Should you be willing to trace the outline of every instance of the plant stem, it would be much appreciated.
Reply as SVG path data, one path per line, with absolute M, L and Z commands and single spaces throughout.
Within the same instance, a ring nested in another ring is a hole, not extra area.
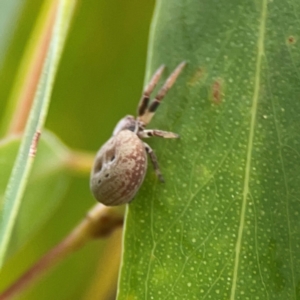
M 37 279 L 39 279 L 46 271 L 68 255 L 85 245 L 90 240 L 96 238 L 101 238 L 105 237 L 114 231 L 115 229 L 123 224 L 124 214 L 124 209 L 121 207 L 107 207 L 101 204 L 97 204 L 88 212 L 86 216 L 68 236 L 46 254 L 9 287 L 0 295 L 0 300 L 4 300 L 13 299 L 11 298 L 25 289 Z

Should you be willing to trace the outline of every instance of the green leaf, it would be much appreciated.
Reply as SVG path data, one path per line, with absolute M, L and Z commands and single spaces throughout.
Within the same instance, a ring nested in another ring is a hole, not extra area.
M 38 154 L 33 166 L 32 173 L 27 186 L 21 206 L 19 215 L 14 228 L 9 249 L 8 254 L 11 255 L 33 236 L 50 217 L 58 206 L 65 193 L 67 187 L 70 180 L 65 165 L 68 153 L 66 148 L 61 143 L 53 134 L 45 131 L 40 142 Z M 1 177 L 0 182 L 0 209 L 3 204 L 3 198 L 5 189 L 20 143 L 20 139 L 10 139 L 0 145 L 0 157 L 2 158 L 0 162 Z
M 12 38 L 16 25 L 16 20 L 18 19 L 21 9 L 24 4 L 19 3 L 23 1 L 19 0 L 11 0 L 9 1 L 2 1 L 2 3 L 0 3 L 0 70 L 2 67 L 6 52 L 7 52 L 9 43 Z
M 118 299 L 299 299 L 300 237 L 300 137 L 299 133 L 300 123 L 300 72 L 300 29 L 299 24 L 300 2 L 278 1 L 187 1 L 158 1 L 153 22 L 149 48 L 147 80 L 160 64 L 166 64 L 169 74 L 180 61 L 187 60 L 189 64 L 158 110 L 153 122 L 148 127 L 174 131 L 180 134 L 181 140 L 152 140 L 149 144 L 155 149 L 166 183 L 160 185 L 151 168 L 140 192 L 128 209 L 124 246 L 124 252 Z
M 44 124 L 48 109 L 52 88 L 63 46 L 71 18 L 75 2 L 70 0 L 61 0 L 58 5 L 58 9 L 53 34 L 47 54 L 47 57 L 44 64 L 43 72 L 40 79 L 39 85 L 23 137 L 16 161 L 6 189 L 0 222 L 0 269 L 3 264 L 9 242 L 11 237 L 14 224 L 21 204 L 21 200 L 23 195 L 31 168 L 33 158 L 30 153 L 32 144 L 37 138 L 37 134 L 41 132 Z

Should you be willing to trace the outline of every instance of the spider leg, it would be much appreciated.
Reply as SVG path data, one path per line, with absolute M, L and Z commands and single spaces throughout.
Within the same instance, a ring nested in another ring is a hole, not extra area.
M 154 74 L 151 79 L 149 83 L 146 87 L 140 100 L 138 107 L 138 115 L 139 117 L 143 115 L 145 112 L 148 106 L 150 98 L 150 94 L 151 94 L 160 78 L 165 67 L 164 65 L 163 65 L 159 67 L 159 68 Z
M 144 110 L 144 114 L 139 114 L 139 116 L 138 120 L 142 122 L 146 125 L 150 122 L 153 116 L 161 101 L 165 96 L 168 91 L 172 86 L 175 82 L 177 78 L 186 64 L 186 62 L 181 62 L 176 68 L 167 79 L 164 85 L 163 86 L 159 91 L 154 100 L 150 103 L 149 107 L 145 109 L 143 105 Z M 149 101 L 149 97 L 147 102 L 148 103 Z
M 154 130 L 148 129 L 150 130 L 144 130 L 137 133 L 140 138 L 148 138 L 153 136 L 165 138 L 179 138 L 179 135 L 175 133 L 166 131 L 158 130 Z
M 164 179 L 160 170 L 159 167 L 157 158 L 151 147 L 146 143 L 144 143 L 145 148 L 147 152 L 148 153 L 153 165 L 155 172 L 157 176 L 161 182 L 164 182 Z

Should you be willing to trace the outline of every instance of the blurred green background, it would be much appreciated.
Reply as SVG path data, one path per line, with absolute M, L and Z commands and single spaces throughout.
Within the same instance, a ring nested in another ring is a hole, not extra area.
M 128 1 L 107 1 L 91 0 L 89 1 L 79 1 L 76 10 L 57 75 L 46 125 L 45 127 L 57 135 L 68 148 L 95 152 L 110 136 L 117 121 L 127 114 L 135 114 L 136 106 L 141 94 L 143 86 L 149 28 L 155 1 L 138 0 Z M 20 249 L 11 256 L 0 275 L 0 286 L 1 290 L 39 257 L 63 238 L 84 216 L 86 212 L 95 202 L 89 191 L 89 174 L 75 175 L 64 171 L 64 185 L 59 189 L 60 201 L 55 210 L 51 210 L 40 227 Z M 49 273 L 38 284 L 22 295 L 20 299 L 79 299 L 83 298 L 95 276 L 98 261 L 107 241 L 95 241 L 69 258 Z M 5 10 L 10 5 L 9 27 L 12 33 L 6 38 L 6 46 L 0 72 L 0 96 L 1 100 L 0 111 L 1 118 L 3 117 L 7 103 L 23 53 L 43 2 L 35 0 L 21 1 L 0 0 L 0 12 Z M 37 181 L 31 183 L 30 189 L 42 188 L 41 183 Z M 32 223 L 36 217 L 32 215 Z M 112 298 L 115 292 L 111 291 Z

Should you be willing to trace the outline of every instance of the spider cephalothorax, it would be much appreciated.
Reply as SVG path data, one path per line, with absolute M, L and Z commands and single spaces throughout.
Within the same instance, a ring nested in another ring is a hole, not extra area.
M 158 165 L 157 158 L 150 146 L 140 139 L 155 136 L 166 138 L 179 138 L 178 134 L 171 132 L 153 129 L 145 129 L 147 125 L 151 120 L 157 108 L 164 97 L 175 81 L 185 65 L 185 62 L 181 62 L 169 77 L 152 102 L 150 103 L 150 96 L 161 76 L 165 66 L 161 66 L 154 74 L 144 91 L 138 106 L 138 116 L 136 119 L 131 115 L 126 116 L 118 122 L 113 132 L 113 136 L 101 147 L 96 156 L 91 174 L 90 186 L 93 194 L 98 201 L 108 206 L 119 205 L 130 202 L 136 194 L 144 179 L 147 168 L 147 152 L 151 160 L 155 171 L 160 181 L 164 181 Z

